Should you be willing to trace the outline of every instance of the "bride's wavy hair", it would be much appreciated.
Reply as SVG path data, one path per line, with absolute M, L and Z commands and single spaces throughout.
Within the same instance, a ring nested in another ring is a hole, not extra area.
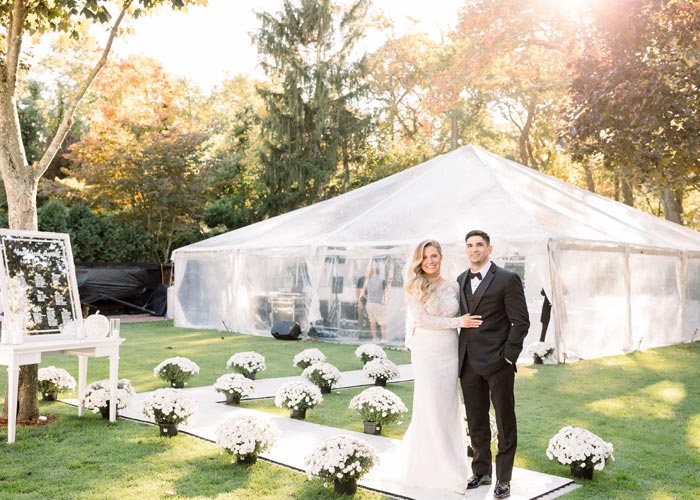
M 425 240 L 418 244 L 413 253 L 412 258 L 407 271 L 407 278 L 404 285 L 404 290 L 409 294 L 416 296 L 420 303 L 424 303 L 431 294 L 435 292 L 438 280 L 432 280 L 427 277 L 421 267 L 425 248 L 432 246 L 436 249 L 442 258 L 442 249 L 440 243 L 435 240 Z

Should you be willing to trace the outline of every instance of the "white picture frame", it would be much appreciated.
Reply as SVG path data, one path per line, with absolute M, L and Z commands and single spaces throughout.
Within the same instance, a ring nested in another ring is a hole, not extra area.
M 82 314 L 75 270 L 69 235 L 62 233 L 0 229 L 0 297 L 3 313 L 3 330 L 14 318 L 21 317 L 26 318 L 24 334 L 18 339 L 12 339 L 9 343 L 18 343 L 40 341 L 44 342 L 54 339 L 73 339 L 82 337 Z M 10 301 L 10 293 L 23 295 L 26 299 Z M 24 310 L 25 315 L 13 312 L 12 308 Z M 7 342 L 7 332 L 3 331 L 3 341 Z

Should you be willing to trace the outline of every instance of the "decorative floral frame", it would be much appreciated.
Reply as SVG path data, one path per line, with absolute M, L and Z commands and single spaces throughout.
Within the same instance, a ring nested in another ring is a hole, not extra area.
M 18 282 L 25 287 L 24 293 L 29 309 L 24 327 L 24 333 L 11 341 L 7 339 L 7 331 L 3 333 L 3 342 L 8 343 L 18 343 L 61 339 L 82 338 L 83 322 L 73 257 L 68 234 L 60 233 L 0 229 L 0 297 L 3 313 L 3 329 L 8 323 L 17 321 L 18 314 L 13 314 L 12 310 L 15 305 L 10 300 L 10 295 Z M 61 328 L 69 323 L 71 328 Z

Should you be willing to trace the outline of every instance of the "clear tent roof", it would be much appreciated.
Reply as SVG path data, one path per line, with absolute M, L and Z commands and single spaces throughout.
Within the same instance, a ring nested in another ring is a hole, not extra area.
M 507 234 L 518 240 L 538 240 L 549 237 L 700 251 L 700 233 L 589 192 L 490 153 L 474 145 L 469 145 L 340 196 L 181 248 L 174 252 L 217 251 L 235 249 L 263 249 L 270 248 L 391 245 L 411 243 L 425 236 L 442 241 L 463 241 L 465 228 L 481 227 L 493 234 Z

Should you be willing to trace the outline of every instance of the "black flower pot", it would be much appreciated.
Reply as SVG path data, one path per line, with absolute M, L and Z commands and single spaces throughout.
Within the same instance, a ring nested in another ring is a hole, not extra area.
M 290 412 L 290 416 L 291 418 L 300 420 L 304 420 L 306 415 L 306 409 L 301 409 L 297 410 L 295 409 L 291 409 Z
M 57 399 L 57 391 L 51 391 L 47 392 L 43 392 L 42 395 L 42 400 L 45 401 L 56 401 Z
M 330 394 L 332 389 L 331 386 L 320 386 L 320 392 L 323 394 Z
M 381 433 L 382 425 L 378 423 L 370 421 L 364 421 L 364 433 L 374 435 L 380 435 Z
M 377 386 L 386 387 L 387 381 L 387 379 L 385 378 L 376 378 L 375 381 L 374 385 Z
M 533 358 L 534 364 L 543 364 L 543 359 L 539 356 L 535 354 L 534 353 Z
M 160 424 L 159 422 L 160 437 L 175 437 L 178 433 L 178 424 Z
M 226 404 L 229 405 L 238 405 L 240 404 L 241 396 L 237 393 L 226 393 Z
M 247 455 L 245 456 L 239 456 L 237 460 L 237 463 L 245 465 L 251 465 L 256 463 L 257 461 L 257 455 Z
M 171 387 L 174 388 L 181 389 L 179 388 L 184 388 L 185 384 L 183 381 L 171 381 Z
M 334 480 L 334 491 L 339 494 L 352 495 L 356 494 L 357 486 L 357 481 L 354 479 L 343 480 L 345 481 L 338 480 Z
M 576 464 L 571 464 L 570 468 L 572 476 L 576 478 L 589 480 L 593 480 L 593 469 L 592 465 L 583 468 Z

